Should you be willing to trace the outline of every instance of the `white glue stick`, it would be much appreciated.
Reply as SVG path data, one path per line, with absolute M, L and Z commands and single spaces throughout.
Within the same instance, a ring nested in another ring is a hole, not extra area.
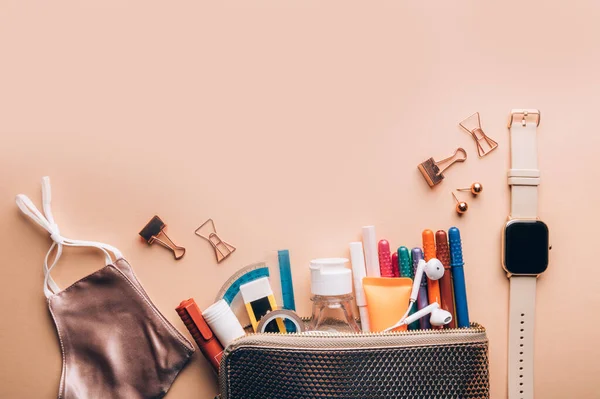
M 380 266 L 379 264 L 378 251 L 375 230 L 375 226 L 363 226 L 362 229 L 363 243 L 365 256 L 366 270 L 366 275 L 369 277 L 381 277 Z
M 227 347 L 231 342 L 240 337 L 245 335 L 245 332 L 235 315 L 225 300 L 223 299 L 208 307 L 203 313 L 203 317 L 212 330 L 223 347 Z
M 362 283 L 363 278 L 366 276 L 366 272 L 363 249 L 363 244 L 360 242 L 353 242 L 349 243 L 351 259 L 356 302 L 359 310 L 362 332 L 369 332 L 370 330 L 366 299 Z

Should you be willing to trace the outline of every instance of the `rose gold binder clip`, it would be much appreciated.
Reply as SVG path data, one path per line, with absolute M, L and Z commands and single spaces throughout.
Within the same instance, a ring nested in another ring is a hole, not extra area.
M 175 260 L 179 260 L 184 256 L 186 251 L 184 247 L 177 246 L 166 234 L 164 231 L 166 225 L 156 214 L 145 226 L 138 234 L 150 245 L 155 242 L 172 251 L 174 256 Z M 159 239 L 160 235 L 163 235 L 166 241 Z
M 213 219 L 209 219 L 195 230 L 195 234 L 204 239 L 208 241 L 212 246 L 216 256 L 217 264 L 221 262 L 232 254 L 236 249 L 235 247 L 224 241 L 218 236 Z M 202 234 L 199 232 L 206 226 L 210 229 L 207 236 L 206 233 Z
M 479 157 L 483 157 L 498 147 L 498 143 L 493 140 L 484 133 L 481 127 L 479 111 L 472 115 L 458 124 L 466 131 L 471 134 L 476 143 Z
M 456 162 L 464 162 L 467 158 L 467 152 L 462 148 L 458 148 L 451 156 L 439 161 L 435 161 L 432 157 L 418 165 L 418 168 L 429 185 L 431 187 L 439 183 L 444 179 L 443 172 Z

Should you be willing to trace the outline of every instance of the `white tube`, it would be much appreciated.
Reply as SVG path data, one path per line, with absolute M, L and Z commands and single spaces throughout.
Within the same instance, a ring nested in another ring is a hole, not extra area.
M 363 241 L 365 257 L 366 269 L 366 275 L 369 277 L 381 277 L 377 246 L 375 228 L 374 226 L 363 226 L 362 231 Z
M 235 339 L 245 335 L 245 332 L 238 320 L 226 301 L 222 299 L 204 310 L 203 317 L 214 333 L 223 347 L 225 348 Z
M 367 306 L 367 302 L 362 283 L 362 279 L 366 276 L 366 272 L 363 249 L 363 246 L 361 242 L 353 242 L 349 243 L 350 249 L 352 268 L 356 303 L 359 308 L 362 332 L 370 332 L 370 327 Z
M 362 307 L 359 307 L 359 312 L 362 332 L 370 332 L 370 325 L 368 311 L 367 305 Z

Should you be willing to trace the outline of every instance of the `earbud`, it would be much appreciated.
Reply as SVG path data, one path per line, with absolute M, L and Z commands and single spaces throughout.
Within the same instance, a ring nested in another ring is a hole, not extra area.
M 383 331 L 390 331 L 394 329 L 403 325 L 407 325 L 431 313 L 430 320 L 431 325 L 436 326 L 442 326 L 447 324 L 452 321 L 452 317 L 451 313 L 440 308 L 439 304 L 435 302 L 409 316 L 402 319 L 397 323 L 393 326 L 388 328 Z
M 442 278 L 444 274 L 444 268 L 442 263 L 436 258 L 433 258 L 426 262 L 420 259 L 415 273 L 414 280 L 410 297 L 410 301 L 409 308 L 417 299 L 419 289 L 424 272 L 430 280 L 437 280 Z
M 452 317 L 451 313 L 440 308 L 438 303 L 435 302 L 418 311 L 406 318 L 404 320 L 401 325 L 404 324 L 409 324 L 431 313 L 430 320 L 431 325 L 436 326 L 442 326 L 447 324 L 452 321 Z
M 432 325 L 442 325 L 448 323 L 452 320 L 451 314 L 445 311 L 439 309 L 439 305 L 434 303 L 424 308 L 410 316 L 411 321 L 407 323 L 409 313 L 417 299 L 420 286 L 424 272 L 430 280 L 438 280 L 442 278 L 444 274 L 444 268 L 442 262 L 435 258 L 433 258 L 428 261 L 419 260 L 415 274 L 411 293 L 407 311 L 400 320 L 400 321 L 393 326 L 384 331 L 389 331 L 402 325 L 407 324 L 420 318 L 427 314 L 432 313 L 432 316 L 430 321 Z M 436 311 L 432 306 L 437 306 Z M 434 322 L 439 323 L 443 324 L 434 324 Z M 449 317 L 448 321 L 444 322 Z

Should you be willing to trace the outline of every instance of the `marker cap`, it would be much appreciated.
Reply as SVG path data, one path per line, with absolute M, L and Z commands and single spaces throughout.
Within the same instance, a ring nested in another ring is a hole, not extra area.
M 328 296 L 332 296 L 352 294 L 352 287 L 353 283 L 351 270 L 345 267 L 349 260 L 345 258 L 322 258 L 310 261 L 311 279 L 311 292 L 313 295 Z

